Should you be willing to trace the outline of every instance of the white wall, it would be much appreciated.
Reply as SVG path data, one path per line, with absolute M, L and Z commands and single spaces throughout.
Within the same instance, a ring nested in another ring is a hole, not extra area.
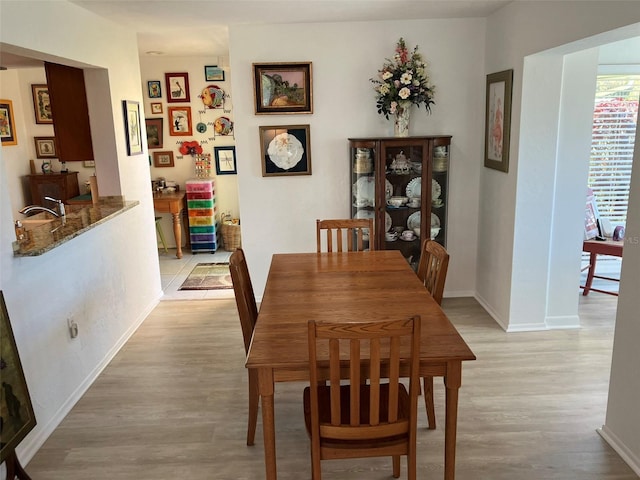
M 214 135 L 213 122 L 222 115 L 234 120 L 233 96 L 231 90 L 231 73 L 229 68 L 221 64 L 217 66 L 225 69 L 225 81 L 205 81 L 204 65 L 216 65 L 220 62 L 218 56 L 204 57 L 189 56 L 185 57 L 155 57 L 141 56 L 140 65 L 145 114 L 147 118 L 163 118 L 163 148 L 148 150 L 151 157 L 151 179 L 162 177 L 175 181 L 183 188 L 186 180 L 194 178 L 194 162 L 190 155 L 182 155 L 179 150 L 182 141 L 199 141 L 203 149 L 203 153 L 211 154 L 212 161 L 215 163 L 214 146 L 233 146 L 235 142 L 234 135 L 224 136 Z M 185 106 L 185 103 L 167 103 L 167 94 L 165 86 L 165 73 L 186 72 L 189 76 L 190 100 L 193 136 L 169 136 L 168 106 Z M 218 219 L 223 212 L 230 212 L 233 218 L 239 218 L 237 175 L 216 175 L 215 165 L 213 165 L 212 176 L 215 180 L 216 199 Z M 213 109 L 205 108 L 200 97 L 203 88 L 212 83 L 223 89 L 228 96 L 225 100 L 224 109 Z M 156 168 L 153 164 L 153 152 L 173 151 L 175 167 L 166 167 Z M 147 81 L 160 80 L 162 88 L 162 98 L 149 99 Z M 164 232 L 172 232 L 172 218 L 170 214 L 158 214 L 163 216 L 162 224 Z M 150 104 L 157 101 L 163 104 L 163 114 L 152 114 Z M 207 125 L 207 130 L 203 135 L 196 130 L 196 124 L 201 121 Z M 175 246 L 174 236 L 166 233 L 165 237 L 169 246 Z
M 315 251 L 315 219 L 348 217 L 350 213 L 350 184 L 348 138 L 360 136 L 393 136 L 392 123 L 376 113 L 374 92 L 369 79 L 375 76 L 385 59 L 393 55 L 396 43 L 402 35 L 410 48 L 417 44 L 429 63 L 429 70 L 436 89 L 436 102 L 429 117 L 423 109 L 413 109 L 410 131 L 411 135 L 444 134 L 452 135 L 447 247 L 452 256 L 445 294 L 450 295 L 472 295 L 474 290 L 477 219 L 478 178 L 482 162 L 482 125 L 484 89 L 483 44 L 485 23 L 483 19 L 259 26 L 235 26 L 230 28 L 230 54 L 236 125 L 236 146 L 238 155 L 239 197 L 243 240 L 258 298 L 262 295 L 272 253 L 278 252 Z M 313 61 L 314 112 L 310 115 L 254 115 L 251 62 L 276 62 L 281 61 Z M 312 176 L 262 178 L 258 129 L 262 125 L 310 124 Z
M 10 74 L 9 90 L 14 104 L 19 145 L 0 148 L 0 287 L 4 294 L 34 407 L 38 424 L 17 449 L 23 465 L 27 462 L 111 358 L 157 303 L 161 292 L 147 154 L 127 157 L 121 100 L 127 99 L 143 102 L 135 35 L 67 2 L 1 2 L 0 40 L 3 48 L 38 58 L 87 67 L 86 74 L 96 167 L 102 194 L 123 194 L 127 200 L 139 200 L 138 206 L 41 256 L 26 258 L 14 258 L 11 245 L 15 239 L 10 182 L 14 182 L 16 164 L 27 164 L 36 131 L 28 129 L 33 115 L 30 93 Z M 71 316 L 79 323 L 79 338 L 70 340 L 66 321 Z

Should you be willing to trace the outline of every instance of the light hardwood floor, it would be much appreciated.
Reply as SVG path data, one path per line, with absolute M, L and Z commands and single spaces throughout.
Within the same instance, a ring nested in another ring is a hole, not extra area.
M 234 299 L 162 301 L 25 468 L 34 480 L 59 480 L 264 479 L 260 421 L 254 447 L 246 447 L 247 383 L 241 332 Z M 593 293 L 580 301 L 583 329 L 510 334 L 503 332 L 473 298 L 444 299 L 443 307 L 479 359 L 465 364 L 460 395 L 457 464 L 457 480 L 634 480 L 638 478 L 595 431 L 604 423 L 616 298 Z M 279 480 L 310 479 L 309 444 L 303 423 L 302 384 L 277 384 L 276 389 L 276 422 Z M 441 382 L 436 379 L 436 409 L 438 430 L 427 431 L 425 410 L 420 411 L 418 442 L 418 479 L 442 479 L 443 471 L 444 396 Z M 323 461 L 323 479 L 390 479 L 391 459 Z M 401 478 L 407 478 L 404 460 Z

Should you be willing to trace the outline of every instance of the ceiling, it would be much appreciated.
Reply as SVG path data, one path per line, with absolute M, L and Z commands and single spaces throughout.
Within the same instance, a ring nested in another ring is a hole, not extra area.
M 510 0 L 194 0 L 154 1 L 150 0 L 69 0 L 73 3 L 98 15 L 137 31 L 140 55 L 146 55 L 151 51 L 170 56 L 205 55 L 219 56 L 228 54 L 228 29 L 229 25 L 252 24 L 368 21 L 441 18 L 485 17 L 512 1 Z

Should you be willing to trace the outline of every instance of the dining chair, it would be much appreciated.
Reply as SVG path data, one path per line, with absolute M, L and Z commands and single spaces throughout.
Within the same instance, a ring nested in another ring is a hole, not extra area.
M 408 480 L 416 480 L 417 397 L 419 388 L 420 316 L 409 319 L 369 322 L 308 322 L 309 362 L 310 385 L 303 392 L 305 423 L 311 442 L 312 480 L 321 480 L 321 460 L 388 456 L 392 457 L 394 478 L 400 477 L 400 455 L 407 455 Z M 409 353 L 409 392 L 399 378 L 401 350 Z M 341 384 L 341 377 L 348 375 L 349 384 Z M 327 378 L 327 367 L 329 386 L 320 382 Z M 369 378 L 369 383 L 363 382 L 363 377 Z
M 257 318 L 258 312 L 254 293 L 244 252 L 240 247 L 232 253 L 229 260 L 229 264 L 235 296 L 244 342 L 245 354 L 249 353 L 248 352 Z M 253 369 L 248 369 L 248 387 L 249 405 L 247 439 L 247 445 L 254 445 L 255 433 L 257 424 L 259 397 L 257 370 Z
M 427 238 L 422 245 L 420 261 L 418 266 L 417 275 L 427 290 L 438 304 L 441 305 L 449 261 L 449 255 L 445 248 L 437 242 Z M 435 410 L 433 395 L 433 376 L 425 376 L 423 379 L 424 395 L 429 429 L 436 429 Z
M 316 220 L 317 228 L 317 252 L 320 253 L 323 247 L 322 243 L 323 237 L 325 240 L 326 252 L 334 252 L 334 244 L 337 252 L 350 251 L 361 251 L 365 249 L 365 240 L 368 239 L 368 249 L 375 250 L 375 237 L 372 218 L 365 219 L 338 219 Z

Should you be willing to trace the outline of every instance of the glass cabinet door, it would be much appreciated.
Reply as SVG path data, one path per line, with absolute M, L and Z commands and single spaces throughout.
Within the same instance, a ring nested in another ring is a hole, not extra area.
M 419 261 L 421 241 L 424 235 L 424 227 L 428 224 L 423 218 L 428 209 L 429 203 L 424 201 L 429 195 L 429 189 L 424 180 L 427 176 L 427 153 L 428 143 L 423 140 L 390 140 L 381 144 L 381 164 L 384 170 L 384 210 L 385 228 L 382 240 L 385 249 L 395 249 L 399 250 L 415 270 Z
M 431 238 L 446 247 L 447 221 L 447 216 L 449 153 L 450 147 L 449 143 L 440 142 L 436 141 L 433 148 L 432 172 L 431 205 Z
M 356 142 L 351 145 L 351 198 L 352 202 L 351 211 L 351 218 L 374 218 L 374 230 L 378 230 L 375 226 L 376 192 L 375 159 L 376 151 L 374 142 Z M 375 232 L 365 232 L 364 238 L 365 244 L 365 248 L 368 248 L 371 236 L 375 235 Z M 356 242 L 355 237 L 352 241 Z

